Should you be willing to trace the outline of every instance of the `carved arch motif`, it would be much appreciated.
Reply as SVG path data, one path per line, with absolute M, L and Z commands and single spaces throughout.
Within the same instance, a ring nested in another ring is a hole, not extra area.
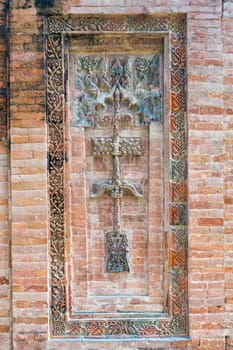
M 120 18 L 114 17 L 89 17 L 81 16 L 67 17 L 52 16 L 48 17 L 47 30 L 47 61 L 48 141 L 49 145 L 48 160 L 49 182 L 50 222 L 50 306 L 51 336 L 56 337 L 114 338 L 121 335 L 125 337 L 151 337 L 186 336 L 188 331 L 187 314 L 187 189 L 186 138 L 186 107 L 185 84 L 186 68 L 185 45 L 185 16 L 124 16 Z M 169 209 L 170 213 L 169 224 L 167 261 L 168 269 L 168 286 L 165 297 L 165 313 L 156 318 L 147 317 L 145 313 L 142 317 L 117 319 L 108 318 L 99 320 L 95 319 L 68 319 L 67 290 L 67 278 L 65 268 L 65 236 L 64 213 L 64 163 L 66 159 L 64 141 L 65 116 L 64 51 L 64 33 L 70 33 L 76 35 L 83 33 L 89 34 L 100 31 L 104 33 L 112 32 L 121 33 L 135 33 L 146 32 L 167 37 L 170 60 L 169 80 L 169 132 L 170 150 L 169 159 L 170 171 L 169 184 L 170 188 Z

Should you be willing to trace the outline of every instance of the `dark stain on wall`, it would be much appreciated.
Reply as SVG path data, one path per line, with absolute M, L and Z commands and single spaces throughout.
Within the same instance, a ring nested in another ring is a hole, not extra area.
M 53 7 L 55 3 L 55 0 L 35 0 L 35 5 L 37 8 L 44 9 Z

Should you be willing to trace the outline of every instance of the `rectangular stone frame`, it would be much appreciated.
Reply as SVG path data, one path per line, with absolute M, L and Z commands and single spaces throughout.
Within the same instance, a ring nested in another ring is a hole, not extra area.
M 143 338 L 152 339 L 161 339 L 169 337 L 183 337 L 188 335 L 187 275 L 187 180 L 186 143 L 186 21 L 185 15 L 159 16 L 148 15 L 134 16 L 68 16 L 48 16 L 47 27 L 47 93 L 48 153 L 49 202 L 50 210 L 50 323 L 51 337 L 55 338 L 106 339 L 119 339 L 119 337 L 130 340 Z M 66 159 L 65 132 L 66 72 L 64 64 L 66 58 L 65 41 L 66 35 L 95 34 L 99 32 L 103 33 L 149 33 L 166 37 L 169 60 L 167 70 L 168 74 L 167 79 L 168 105 L 166 109 L 168 113 L 169 123 L 168 137 L 169 147 L 169 229 L 165 237 L 166 259 L 164 263 L 165 269 L 164 306 L 164 313 L 153 317 L 144 313 L 138 317 L 114 318 L 77 318 L 69 317 L 69 290 L 67 281 L 68 277 L 66 266 L 66 247 L 65 206 L 64 202 L 65 190 L 65 163 Z

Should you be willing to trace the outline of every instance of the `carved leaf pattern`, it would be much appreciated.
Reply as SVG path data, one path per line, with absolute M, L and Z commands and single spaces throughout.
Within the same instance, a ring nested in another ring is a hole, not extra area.
M 142 155 L 142 151 L 141 138 L 131 137 L 133 138 L 121 138 L 119 142 L 119 149 L 120 155 L 127 155 L 140 156 Z M 93 155 L 96 156 L 107 155 L 111 155 L 113 151 L 113 142 L 112 138 L 96 138 L 92 140 L 93 144 Z
M 185 132 L 185 92 L 184 88 L 185 82 L 185 18 L 181 16 L 158 16 L 124 16 L 120 18 L 108 17 L 70 17 L 48 16 L 47 62 L 47 71 L 48 125 L 49 147 L 48 161 L 49 177 L 50 225 L 51 285 L 51 307 L 52 335 L 57 336 L 107 337 L 115 335 L 142 336 L 174 336 L 185 335 L 187 331 L 186 312 L 186 294 L 187 289 L 186 282 L 187 275 L 185 262 L 181 269 L 176 270 L 171 267 L 169 282 L 170 290 L 169 308 L 171 312 L 170 317 L 166 319 L 157 319 L 153 321 L 146 319 L 142 321 L 138 319 L 107 320 L 102 322 L 98 320 L 87 321 L 82 320 L 66 321 L 67 311 L 67 294 L 65 277 L 64 236 L 64 171 L 63 164 L 65 159 L 64 154 L 64 81 L 62 39 L 62 32 L 80 31 L 85 33 L 101 31 L 103 32 L 114 31 L 121 33 L 125 31 L 135 33 L 143 31 L 157 33 L 163 31 L 170 31 L 171 59 L 172 108 L 170 112 L 171 137 L 175 132 Z M 171 160 L 171 171 L 170 175 L 171 181 L 177 178 L 182 182 L 186 180 L 186 168 L 185 155 L 181 154 L 178 146 L 177 154 L 178 160 Z M 187 239 L 186 227 L 179 222 L 173 229 L 174 242 L 170 249 L 174 249 L 178 245 L 186 245 Z M 92 76 L 90 81 L 86 80 L 87 85 L 94 82 Z M 138 77 L 138 83 L 143 82 L 143 78 Z
M 125 121 L 131 122 L 136 120 L 140 123 L 150 124 L 151 121 L 160 120 L 162 111 L 161 106 L 160 71 L 160 55 L 156 54 L 150 58 L 142 56 L 129 56 L 109 55 L 109 57 L 93 56 L 77 56 L 75 59 L 75 75 L 74 79 L 75 91 L 72 104 L 73 126 L 91 126 L 95 124 L 102 124 L 102 116 L 111 116 L 114 97 L 112 91 L 117 82 L 123 90 L 125 95 L 120 98 L 121 113 Z

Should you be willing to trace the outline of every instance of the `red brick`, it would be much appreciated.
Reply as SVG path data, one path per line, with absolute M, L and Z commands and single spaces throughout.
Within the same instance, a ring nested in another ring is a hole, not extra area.
M 4 115 L 4 121 L 0 126 L 0 186 L 1 190 L 0 209 L 0 250 L 1 254 L 0 295 L 0 350 L 24 350 L 28 349 L 43 350 L 88 350 L 135 350 L 142 349 L 227 350 L 233 342 L 230 337 L 233 332 L 232 320 L 233 270 L 232 265 L 233 201 L 232 185 L 233 179 L 232 110 L 232 66 L 233 12 L 232 1 L 175 0 L 145 0 L 142 5 L 139 0 L 110 1 L 90 0 L 86 1 L 58 0 L 53 11 L 61 13 L 104 14 L 145 13 L 164 14 L 187 13 L 187 58 L 188 72 L 187 81 L 188 179 L 184 197 L 174 197 L 173 186 L 169 188 L 174 200 L 184 200 L 188 192 L 189 224 L 189 265 L 188 269 L 189 289 L 189 317 L 190 339 L 180 341 L 160 340 L 113 341 L 103 342 L 94 339 L 90 342 L 68 341 L 64 339 L 54 340 L 50 338 L 48 327 L 48 297 L 49 285 L 47 275 L 49 266 L 48 217 L 48 185 L 46 175 L 47 128 L 46 124 L 44 58 L 44 17 L 38 14 L 33 0 L 12 0 L 10 18 L 10 54 L 9 77 L 11 84 L 10 128 L 8 138 L 6 134 L 6 97 L 3 90 L 0 91 L 0 109 Z M 73 272 L 69 258 L 67 264 L 70 279 L 80 267 L 80 273 L 75 280 L 77 293 L 86 297 L 87 293 L 85 257 L 85 241 L 86 217 L 82 207 L 85 203 L 84 186 L 86 179 L 82 178 L 78 188 L 79 179 L 73 179 L 77 190 L 72 193 L 75 197 L 71 214 L 66 202 L 66 257 L 74 256 L 76 264 Z M 153 266 L 155 273 L 150 277 L 154 285 L 163 279 L 163 262 L 167 252 L 161 246 L 163 230 L 154 235 L 148 242 L 139 234 L 145 213 L 135 213 L 135 206 L 129 202 L 128 211 L 124 218 L 126 226 L 135 218 L 132 236 L 132 247 L 138 264 L 133 272 L 135 279 L 145 274 L 144 264 L 148 270 Z M 158 207 L 165 197 L 156 193 L 161 184 L 156 182 L 156 192 L 150 195 L 154 203 L 149 213 L 151 229 L 154 233 L 163 225 Z M 81 136 L 73 139 L 72 172 L 80 175 L 84 168 L 84 153 L 79 145 L 85 140 Z M 6 48 L 5 41 L 0 38 L 0 89 L 7 86 L 7 78 L 5 54 Z M 94 247 L 93 262 L 103 260 L 101 242 L 89 237 Z M 103 278 L 98 264 L 90 275 L 96 292 Z M 132 299 L 132 309 L 144 311 L 150 309 L 149 304 L 140 305 L 142 298 L 147 299 L 146 295 Z M 12 265 L 12 281 L 13 332 L 11 345 L 10 306 L 10 280 L 9 269 Z M 0 26 L 6 26 L 5 1 L 0 0 Z M 144 284 L 122 279 L 129 289 L 145 288 Z M 110 207 L 103 207 L 102 218 L 110 224 Z M 111 172 L 111 162 L 104 164 L 98 163 L 99 169 Z M 70 179 L 66 169 L 66 201 L 69 191 Z M 151 258 L 149 262 L 144 260 L 145 250 L 150 247 Z M 151 154 L 156 153 L 162 139 L 154 143 Z M 152 172 L 151 181 L 161 172 L 159 166 Z M 154 301 L 159 305 L 161 292 L 155 291 Z M 168 208 L 165 202 L 164 226 L 167 226 Z M 103 233 L 96 223 L 95 239 Z M 116 311 L 112 301 L 106 307 L 107 311 Z M 89 142 L 86 149 L 86 155 L 91 158 L 91 146 Z M 70 147 L 70 135 L 66 134 L 67 149 Z M 6 148 L 11 139 L 11 154 Z M 119 307 L 125 308 L 122 299 L 119 303 Z M 74 228 L 69 237 L 69 229 L 73 224 Z M 167 91 L 170 82 L 165 79 Z M 13 264 L 9 265 L 11 251 Z M 97 303 L 96 297 L 90 296 L 92 300 Z M 169 69 L 165 60 L 165 72 Z M 172 101 L 176 109 L 175 96 Z M 171 255 L 171 262 L 177 258 Z M 68 284 L 69 289 L 75 286 Z M 8 203 L 12 206 L 8 211 Z
M 198 224 L 201 226 L 221 226 L 225 223 L 224 222 L 223 218 L 199 218 L 198 220 Z

